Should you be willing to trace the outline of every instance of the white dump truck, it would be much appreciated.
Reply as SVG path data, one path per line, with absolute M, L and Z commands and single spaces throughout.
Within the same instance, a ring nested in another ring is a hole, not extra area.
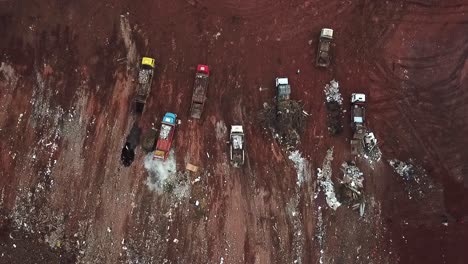
M 230 160 L 231 164 L 235 167 L 239 167 L 243 165 L 245 160 L 245 141 L 243 127 L 240 125 L 233 125 L 231 126 L 230 135 Z
M 351 98 L 351 124 L 353 132 L 353 137 L 351 140 L 351 152 L 353 155 L 357 155 L 363 151 L 363 141 L 366 134 L 367 130 L 365 123 L 365 108 L 366 98 L 365 94 L 361 93 L 352 93 Z
M 291 88 L 289 84 L 288 78 L 281 77 L 277 77 L 276 80 L 277 96 L 277 100 L 280 101 L 290 100 Z
M 320 67 L 327 67 L 330 65 L 331 57 L 331 45 L 333 38 L 333 29 L 325 28 L 324 27 L 321 31 L 319 41 L 317 55 L 316 61 L 316 65 Z
M 353 130 L 355 130 L 360 126 L 364 126 L 365 124 L 365 106 L 366 98 L 365 94 L 359 93 L 353 93 L 351 97 L 351 116 L 352 126 Z

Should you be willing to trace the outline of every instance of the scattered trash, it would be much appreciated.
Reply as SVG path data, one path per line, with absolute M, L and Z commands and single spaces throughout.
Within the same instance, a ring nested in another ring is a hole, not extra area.
M 324 90 L 326 97 L 326 101 L 330 103 L 331 102 L 336 102 L 340 105 L 342 105 L 343 99 L 339 89 L 339 84 L 337 81 L 333 80 L 328 84 L 326 84 Z
M 192 182 L 192 184 L 195 183 L 199 182 L 201 179 L 202 178 L 198 177 Z
M 339 83 L 333 79 L 330 83 L 325 85 L 324 91 L 326 98 L 327 119 L 327 123 L 328 129 L 331 135 L 336 135 L 342 132 L 343 128 L 342 123 L 342 117 L 343 113 L 341 108 L 343 100 L 339 88 Z
M 410 158 L 410 159 L 406 161 L 402 161 L 395 159 L 388 160 L 388 162 L 395 172 L 403 179 L 404 183 L 404 189 L 407 193 L 409 199 L 416 198 L 423 199 L 427 194 L 437 190 L 434 187 L 434 183 L 431 177 L 428 177 L 426 170 L 420 165 Z
M 196 172 L 198 171 L 198 167 L 192 164 L 188 163 L 186 166 L 186 170 L 193 171 L 191 172 Z
M 264 128 L 269 128 L 272 133 L 277 142 L 288 150 L 294 149 L 300 142 L 300 134 L 302 134 L 305 126 L 306 114 L 304 114 L 303 106 L 300 102 L 293 100 L 286 100 L 278 102 L 275 99 L 273 105 L 270 105 L 264 102 L 264 108 L 260 111 L 259 116 L 260 122 Z
M 396 159 L 393 159 L 388 161 L 389 163 L 393 168 L 396 173 L 402 177 L 405 181 L 409 181 L 413 179 L 414 179 L 415 169 L 414 165 L 408 162 L 408 163 L 403 162 Z
M 296 184 L 300 187 L 305 180 L 305 179 L 310 177 L 310 170 L 308 162 L 303 158 L 301 153 L 297 150 L 293 151 L 291 151 L 288 157 L 294 164 L 297 174 L 297 179 Z
M 331 179 L 332 172 L 331 163 L 333 159 L 333 147 L 327 150 L 326 158 L 325 156 L 322 167 L 317 169 L 317 179 L 319 183 L 321 188 L 324 192 L 326 196 L 326 201 L 328 205 L 331 209 L 336 210 L 342 204 L 337 200 L 333 183 Z
M 341 170 L 342 170 L 344 174 L 342 182 L 343 184 L 347 185 L 351 188 L 355 189 L 359 191 L 363 189 L 363 180 L 364 182 L 363 174 L 353 161 L 349 162 L 343 162 L 341 166 Z
M 341 169 L 343 173 L 343 177 L 340 183 L 341 183 L 338 194 L 341 203 L 346 204 L 354 210 L 358 210 L 361 217 L 364 215 L 365 206 L 365 202 L 363 192 L 363 183 L 364 179 L 363 174 L 353 161 L 348 162 L 342 162 Z

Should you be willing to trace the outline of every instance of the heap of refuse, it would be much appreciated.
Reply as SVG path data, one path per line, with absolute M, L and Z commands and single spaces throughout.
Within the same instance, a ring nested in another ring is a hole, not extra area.
M 328 205 L 331 209 L 336 210 L 341 204 L 336 197 L 335 190 L 331 177 L 332 173 L 331 162 L 333 159 L 333 147 L 332 149 L 327 150 L 327 154 L 324 160 L 321 168 L 317 168 L 317 179 L 319 183 L 321 188 L 324 192 L 326 197 L 326 201 Z
M 364 182 L 363 174 L 354 162 L 343 162 L 341 166 L 341 170 L 344 172 L 342 183 L 347 185 L 351 188 L 358 190 L 362 190 L 363 188 L 363 180 Z
M 148 83 L 151 76 L 151 70 L 143 69 L 139 71 L 138 78 L 138 82 L 142 84 L 147 83 Z
M 343 178 L 341 182 L 345 187 L 351 191 L 351 196 L 350 194 L 352 200 L 358 200 L 362 197 L 363 183 L 364 179 L 363 174 L 353 161 L 349 162 L 343 162 L 341 166 L 341 169 L 343 173 Z
M 333 80 L 328 84 L 326 84 L 324 90 L 326 97 L 326 101 L 330 103 L 331 102 L 336 102 L 340 105 L 342 105 L 343 99 L 339 89 L 339 84 L 337 81 Z
M 306 117 L 307 116 L 303 109 L 303 104 L 294 100 L 287 100 L 279 102 L 275 100 L 274 104 L 270 105 L 264 102 L 264 108 L 260 111 L 259 116 L 260 122 L 264 128 L 268 128 L 272 132 L 273 136 L 281 146 L 289 150 L 294 148 L 300 143 L 300 135 L 304 132 Z
M 412 164 L 408 162 L 406 163 L 402 161 L 395 159 L 393 159 L 388 161 L 389 163 L 393 168 L 396 173 L 401 176 L 404 180 L 408 181 L 413 179 L 416 170 L 413 164 Z
M 381 157 L 382 157 L 382 153 L 378 145 L 377 139 L 376 138 L 373 132 L 367 131 L 362 140 L 364 147 L 364 158 L 368 159 L 371 163 L 380 161 Z

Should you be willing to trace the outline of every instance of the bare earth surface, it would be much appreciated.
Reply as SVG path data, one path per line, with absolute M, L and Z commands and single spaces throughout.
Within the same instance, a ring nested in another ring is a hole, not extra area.
M 1 0 L 0 8 L 0 263 L 452 263 L 467 263 L 468 215 L 468 2 L 463 0 L 403 1 L 190 0 L 182 1 L 23 1 Z M 368 94 L 367 121 L 381 144 L 382 160 L 371 164 L 366 158 L 355 158 L 365 177 L 365 216 L 343 205 L 335 211 L 329 208 L 317 183 L 317 168 L 322 168 L 328 149 L 333 147 L 332 178 L 336 184 L 341 176 L 340 163 L 351 159 L 349 141 L 351 134 L 346 111 L 344 133 L 331 138 L 327 130 L 323 88 L 332 79 L 338 80 L 345 100 L 344 109 L 349 109 L 348 99 L 353 91 Z M 134 122 L 139 124 L 144 133 L 153 126 L 157 128 L 166 111 L 177 113 L 182 122 L 177 128 L 174 149 L 176 183 L 173 190 L 155 190 L 148 182 L 151 178 L 144 166 L 146 154 L 138 147 L 133 165 L 124 168 L 120 161 L 121 149 Z M 296 166 L 273 140 L 272 135 L 258 124 L 258 111 L 275 96 L 274 78 L 278 76 L 288 76 L 292 87 L 292 98 L 303 102 L 305 111 L 310 114 L 298 149 L 304 159 Z M 130 103 L 135 93 L 138 63 L 141 55 L 155 56 L 157 65 L 151 93 L 142 117 L 137 120 L 131 113 Z M 202 124 L 188 120 L 195 67 L 199 62 L 209 65 L 212 71 Z M 231 124 L 242 124 L 246 132 L 247 160 L 241 169 L 232 168 L 228 161 L 228 132 Z M 319 31 L 323 26 L 335 29 L 332 66 L 326 70 L 315 68 L 314 63 Z M 395 173 L 386 160 L 412 160 L 425 171 L 418 183 L 408 183 Z M 184 173 L 187 162 L 200 166 L 199 173 Z

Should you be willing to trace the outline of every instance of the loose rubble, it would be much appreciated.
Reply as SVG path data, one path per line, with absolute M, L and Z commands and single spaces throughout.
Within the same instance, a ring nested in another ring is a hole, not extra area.
M 373 132 L 368 131 L 364 136 L 363 140 L 364 148 L 364 158 L 369 159 L 371 163 L 380 161 L 382 156 L 382 153 L 378 145 L 377 140 Z
M 333 80 L 328 84 L 326 84 L 324 90 L 326 97 L 326 101 L 329 103 L 333 102 L 337 102 L 340 105 L 342 105 L 343 99 L 339 89 L 339 85 L 338 81 Z
M 331 209 L 336 210 L 342 204 L 337 200 L 333 183 L 331 179 L 332 172 L 331 163 L 333 159 L 333 148 L 330 148 L 327 152 L 326 156 L 323 162 L 322 167 L 317 169 L 317 179 L 321 188 L 324 192 L 326 196 L 326 201 Z
M 391 166 L 392 166 L 395 172 L 399 175 L 406 181 L 415 180 L 417 181 L 417 178 L 413 177 L 415 176 L 415 168 L 413 164 L 404 162 L 396 159 L 393 159 L 388 161 L 390 165 Z
M 364 180 L 363 173 L 356 165 L 354 162 L 350 161 L 351 162 L 342 162 L 341 169 L 343 173 L 343 177 L 340 183 L 341 183 L 339 194 L 340 202 L 341 202 L 350 206 L 355 210 L 359 209 L 361 217 L 363 216 L 365 207 L 363 191 L 364 186 L 363 184 Z
M 301 186 L 305 179 L 305 173 L 309 173 L 307 171 L 308 162 L 302 157 L 301 153 L 297 150 L 293 151 L 291 151 L 289 156 L 287 157 L 293 162 L 297 172 L 297 178 L 296 185 Z
M 324 92 L 326 97 L 327 119 L 327 123 L 328 129 L 331 135 L 336 135 L 340 133 L 343 129 L 342 122 L 342 109 L 341 104 L 342 106 L 343 99 L 339 90 L 339 85 L 337 81 L 333 80 L 330 83 L 325 85 Z
M 260 122 L 264 128 L 268 128 L 272 132 L 273 136 L 278 142 L 281 145 L 288 150 L 294 149 L 300 142 L 300 136 L 304 129 L 305 119 L 308 114 L 304 113 L 303 106 L 300 102 L 293 100 L 287 100 L 279 102 L 275 100 L 272 106 L 267 103 L 264 103 L 264 108 L 260 111 L 259 116 Z

